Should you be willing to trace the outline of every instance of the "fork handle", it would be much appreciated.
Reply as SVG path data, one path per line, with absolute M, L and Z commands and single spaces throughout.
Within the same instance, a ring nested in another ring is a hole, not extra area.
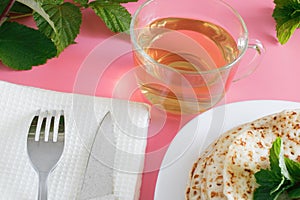
M 38 200 L 47 200 L 47 182 L 48 174 L 50 173 L 46 172 L 40 172 L 39 175 L 39 185 L 38 196 Z

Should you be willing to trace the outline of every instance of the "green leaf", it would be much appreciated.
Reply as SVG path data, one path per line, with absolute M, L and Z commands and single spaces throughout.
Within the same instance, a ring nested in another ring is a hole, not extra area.
M 286 180 L 285 177 L 282 176 L 282 178 L 280 182 L 279 182 L 277 186 L 273 187 L 270 193 L 271 195 L 276 194 L 280 191 L 281 191 L 281 189 L 284 185 Z
M 279 199 L 279 198 L 285 191 L 288 187 L 291 187 L 288 185 L 283 185 L 280 189 L 275 192 L 272 193 L 272 188 L 270 187 L 265 186 L 261 186 L 255 189 L 253 196 L 253 199 L 256 200 L 275 200 Z
M 33 10 L 32 9 L 25 5 L 18 2 L 15 2 L 10 10 L 11 13 L 28 14 L 33 12 Z
M 298 1 L 296 0 L 274 0 L 274 4 L 275 2 L 276 6 L 281 7 L 289 7 L 294 6 L 298 4 Z
M 297 27 L 298 29 L 300 22 L 300 2 L 297 0 L 275 0 L 274 2 L 276 5 L 272 15 L 276 22 L 276 28 L 278 41 L 282 44 L 285 44 L 290 38 L 294 32 Z
M 268 190 L 268 195 L 272 197 L 272 199 L 279 197 L 286 189 L 292 186 L 292 182 L 289 180 L 288 180 L 283 176 L 278 177 L 278 174 L 273 171 L 262 169 L 253 175 L 256 177 L 256 182 L 260 185 L 258 193 L 260 193 L 261 190 Z M 262 195 L 260 194 L 259 194 L 260 196 Z
M 290 13 L 294 12 L 294 9 L 290 7 L 284 8 L 282 8 L 278 6 L 276 6 L 273 12 L 272 17 L 275 19 L 276 23 L 276 28 L 280 27 L 283 24 L 291 19 Z
M 272 196 L 270 194 L 271 188 L 267 187 L 263 187 L 261 186 L 257 188 L 256 188 L 253 195 L 253 199 L 256 200 L 273 200 Z
M 279 41 L 281 44 L 285 44 L 290 38 L 293 34 L 300 24 L 300 18 L 295 18 L 297 19 L 292 19 L 286 22 L 279 27 L 277 29 L 277 37 Z
M 44 35 L 37 30 L 22 25 L 15 22 L 5 22 L 0 28 L 0 60 L 6 65 L 14 69 L 19 70 L 27 70 L 32 68 L 32 66 L 40 65 L 45 63 L 47 59 L 54 57 L 56 54 L 56 49 L 53 43 Z
M 291 178 L 286 167 L 284 159 L 284 152 L 281 139 L 279 136 L 274 142 L 273 141 L 272 147 L 270 150 L 270 154 L 269 158 L 270 162 L 271 170 L 273 172 L 279 176 L 281 176 L 281 174 L 289 180 L 291 180 Z
M 34 12 L 34 18 L 39 29 L 42 32 L 48 37 L 52 39 L 56 46 L 58 51 L 58 54 L 62 52 L 65 48 L 71 44 L 73 44 L 75 39 L 79 33 L 82 17 L 80 9 L 76 6 L 71 3 L 67 2 L 59 5 L 48 4 L 43 6 L 44 10 L 49 14 L 50 18 L 54 23 L 55 29 L 58 31 L 54 32 L 51 28 L 47 22 L 38 14 Z
M 288 196 L 293 199 L 297 199 L 300 198 L 300 184 L 296 185 L 288 190 Z
M 288 158 L 285 158 L 285 163 L 288 171 L 294 182 L 300 182 L 300 163 L 292 160 Z
M 281 174 L 281 169 L 279 165 L 279 160 L 281 148 L 281 138 L 276 138 L 276 140 L 274 141 L 270 150 L 270 154 L 269 157 L 271 170 L 275 173 Z
M 254 200 L 267 199 L 277 200 L 286 190 L 290 188 L 294 185 L 294 181 L 292 179 L 285 162 L 286 158 L 284 156 L 284 152 L 282 142 L 279 136 L 273 143 L 271 148 L 269 157 L 271 170 L 266 169 L 262 169 L 254 174 L 256 181 L 260 186 L 255 190 L 254 195 Z
M 287 191 L 283 192 L 278 198 L 278 200 L 292 200 L 288 195 Z
M 278 174 L 272 171 L 265 169 L 261 169 L 261 170 L 255 173 L 254 175 L 256 179 L 256 181 L 259 185 L 263 186 L 267 186 L 272 188 L 278 186 L 282 181 L 283 176 L 278 176 Z
M 287 180 L 284 176 L 282 180 L 280 183 L 277 187 L 273 188 L 272 189 L 270 193 L 273 197 L 274 195 L 274 198 L 278 198 L 281 194 L 289 188 L 293 186 L 293 183 L 289 180 Z
M 46 20 L 48 24 L 52 27 L 52 28 L 56 33 L 56 30 L 54 24 L 47 13 L 44 10 L 41 5 L 41 3 L 37 2 L 34 0 L 15 0 L 27 6 L 36 12 Z
M 122 32 L 128 30 L 130 25 L 131 17 L 130 13 L 122 6 L 118 3 L 111 2 L 107 1 L 102 1 L 96 0 L 98 1 L 91 2 L 89 5 L 102 20 L 104 21 L 108 28 L 114 32 Z
M 136 2 L 139 0 L 109 0 L 109 2 L 116 3 L 125 3 L 132 2 Z

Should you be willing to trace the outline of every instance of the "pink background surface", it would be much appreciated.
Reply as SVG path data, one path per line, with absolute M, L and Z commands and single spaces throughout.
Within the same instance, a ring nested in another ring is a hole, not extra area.
M 279 100 L 300 101 L 299 87 L 300 85 L 300 68 L 299 64 L 300 46 L 300 33 L 298 29 L 286 45 L 281 45 L 277 42 L 275 28 L 275 22 L 272 17 L 274 5 L 272 0 L 256 0 L 248 1 L 226 0 L 231 6 L 237 10 L 246 22 L 249 32 L 250 38 L 256 38 L 262 41 L 266 49 L 266 54 L 257 70 L 251 75 L 237 82 L 233 83 L 225 98 L 223 103 L 227 103 L 248 100 L 273 99 Z M 88 10 L 83 13 L 83 21 L 80 34 L 76 40 L 77 44 L 69 46 L 58 58 L 51 59 L 43 66 L 35 67 L 30 71 L 13 71 L 0 64 L 0 79 L 2 80 L 24 85 L 65 92 L 77 92 L 87 94 L 92 94 L 98 96 L 124 98 L 136 101 L 146 102 L 138 90 L 130 91 L 126 94 L 123 89 L 123 94 L 118 93 L 117 86 L 124 85 L 125 81 L 130 79 L 123 78 L 133 67 L 130 51 L 114 61 L 101 77 L 96 88 L 92 91 L 86 90 L 74 90 L 74 84 L 84 61 L 95 47 L 94 53 L 98 51 L 103 51 L 102 47 L 104 42 L 115 34 L 111 33 L 104 25 L 101 20 L 96 17 L 92 11 Z M 153 109 L 151 112 L 151 121 L 149 129 L 149 138 L 146 153 L 145 166 L 140 199 L 147 200 L 153 199 L 158 170 L 164 154 L 168 146 L 180 128 L 195 116 L 176 117 Z M 113 40 L 110 47 L 105 49 L 106 54 L 114 53 L 120 48 L 118 44 L 126 46 L 125 51 L 129 44 L 118 38 Z M 132 14 L 143 1 L 137 3 L 128 3 L 126 6 Z M 105 54 L 100 54 L 97 56 L 99 64 L 104 58 Z M 25 22 L 31 24 L 30 20 L 25 20 Z

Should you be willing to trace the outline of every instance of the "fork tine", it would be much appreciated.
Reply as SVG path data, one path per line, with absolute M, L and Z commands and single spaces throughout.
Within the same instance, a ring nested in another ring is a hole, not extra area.
M 43 112 L 42 113 L 40 109 L 37 114 L 38 115 L 38 119 L 35 135 L 35 141 L 39 141 L 40 136 L 41 132 L 42 123 L 45 115 Z
M 53 114 L 55 114 L 54 119 L 53 135 L 53 142 L 57 142 L 58 138 L 59 127 L 60 123 L 60 118 L 62 117 L 63 113 L 63 111 L 59 111 L 55 113 Z
M 50 128 L 52 117 L 52 113 L 48 111 L 46 112 L 47 114 L 46 119 L 45 134 L 44 132 L 45 136 L 44 141 L 47 142 L 48 142 L 49 138 Z

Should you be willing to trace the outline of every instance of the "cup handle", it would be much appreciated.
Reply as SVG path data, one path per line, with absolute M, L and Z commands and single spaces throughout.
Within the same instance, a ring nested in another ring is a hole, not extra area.
M 254 39 L 250 39 L 248 45 L 248 49 L 256 51 L 254 53 L 254 55 L 249 55 L 248 59 L 243 59 L 240 64 L 239 67 L 239 69 L 237 70 L 240 75 L 236 78 L 234 78 L 233 82 L 239 81 L 240 80 L 248 76 L 254 72 L 255 71 L 262 60 L 263 57 L 265 53 L 265 48 L 263 44 L 260 40 Z M 242 66 L 244 62 L 246 62 L 249 64 L 245 64 L 245 65 L 240 73 L 240 67 L 241 66 Z M 246 55 L 248 51 L 247 49 L 246 53 Z M 248 60 L 249 58 L 250 60 L 250 61 Z

